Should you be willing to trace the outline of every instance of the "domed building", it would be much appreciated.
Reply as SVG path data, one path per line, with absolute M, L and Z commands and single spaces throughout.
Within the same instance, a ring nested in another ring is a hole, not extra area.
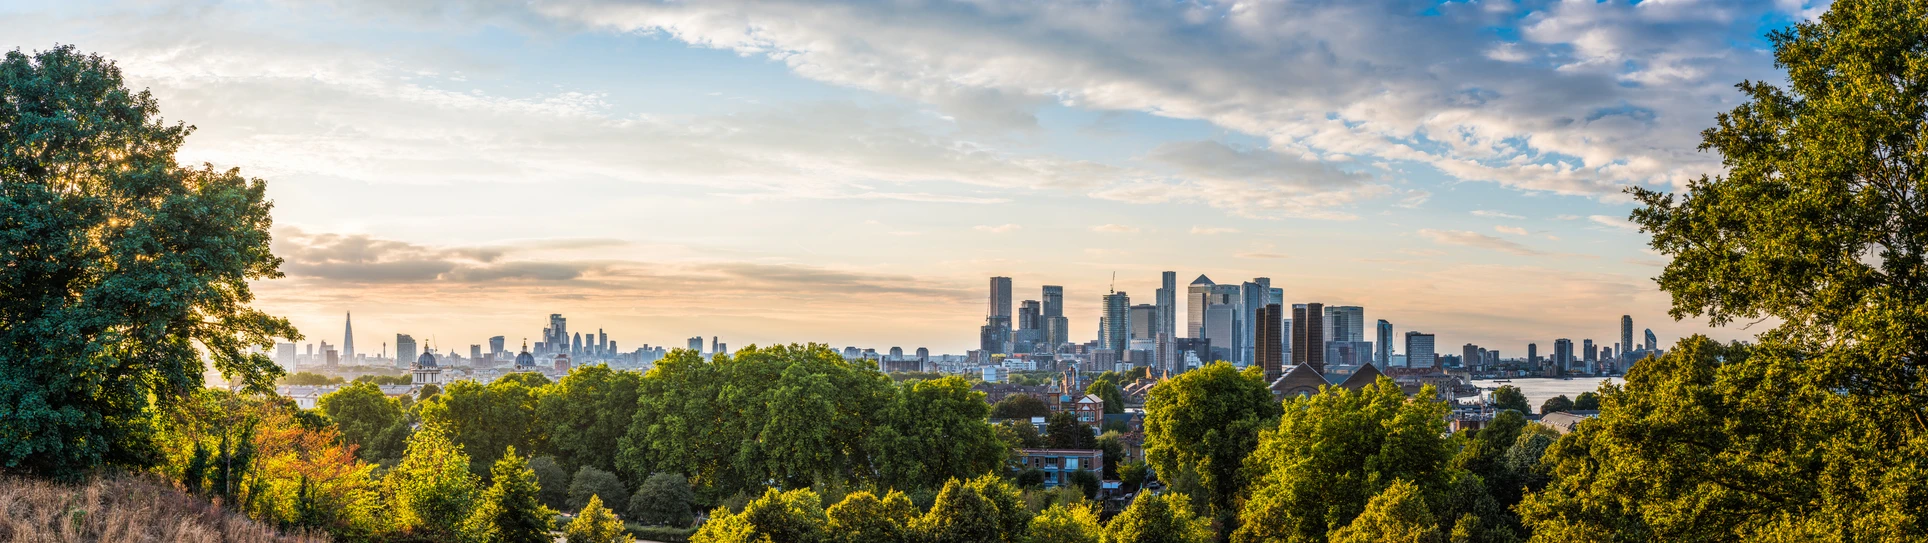
M 517 356 L 515 362 L 514 371 L 519 372 L 531 372 L 538 371 L 536 360 L 532 354 L 528 351 L 527 343 L 525 339 L 522 350 Z
M 441 370 L 431 349 L 426 349 L 417 359 L 413 366 L 413 385 L 418 387 L 430 384 L 440 384 L 440 374 Z

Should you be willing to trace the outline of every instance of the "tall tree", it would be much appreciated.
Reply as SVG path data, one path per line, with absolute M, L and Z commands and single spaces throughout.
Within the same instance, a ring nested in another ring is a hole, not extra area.
M 641 374 L 633 371 L 616 371 L 601 363 L 576 368 L 554 384 L 543 389 L 536 402 L 535 421 L 544 428 L 539 432 L 546 437 L 545 446 L 567 470 L 590 465 L 604 471 L 618 472 L 616 460 L 619 441 L 627 431 L 636 408 Z
M 625 532 L 624 524 L 607 508 L 598 499 L 592 498 L 569 523 L 564 531 L 564 540 L 568 543 L 633 543 L 634 539 Z
M 1103 535 L 1102 525 L 1094 508 L 1091 503 L 1060 503 L 1049 506 L 1032 519 L 1024 539 L 1024 543 L 1101 543 Z
M 1016 393 L 1007 396 L 992 406 L 990 417 L 996 419 L 1029 419 L 1035 417 L 1045 417 L 1050 415 L 1050 409 L 1042 400 L 1032 394 Z
M 688 480 L 679 474 L 657 473 L 646 479 L 629 501 L 627 505 L 631 518 L 636 522 L 647 525 L 664 525 L 678 527 L 687 527 L 693 522 L 692 503 L 695 498 Z
M 917 515 L 915 508 L 903 493 L 893 491 L 881 499 L 869 491 L 858 491 L 847 496 L 840 502 L 828 508 L 826 529 L 834 543 L 895 543 L 911 540 L 910 523 Z
M 343 441 L 358 446 L 357 455 L 371 463 L 400 458 L 406 443 L 410 421 L 397 400 L 386 397 L 377 385 L 358 381 L 321 397 L 316 405 L 339 428 Z
M 1277 424 L 1282 407 L 1273 397 L 1261 374 L 1240 372 L 1228 363 L 1219 362 L 1194 371 L 1186 372 L 1159 384 L 1150 393 L 1146 401 L 1145 440 L 1146 458 L 1162 479 L 1173 480 L 1192 473 L 1208 494 L 1211 511 L 1222 527 L 1230 527 L 1237 497 L 1244 489 L 1246 480 L 1241 472 L 1245 458 L 1258 448 L 1260 430 Z
M 394 525 L 402 531 L 432 540 L 461 540 L 469 535 L 462 530 L 477 498 L 479 478 L 470 471 L 468 456 L 461 447 L 450 439 L 446 430 L 437 425 L 427 425 L 410 436 L 405 454 L 400 462 L 386 474 L 384 483 L 392 512 Z
M 538 482 L 526 459 L 518 455 L 511 446 L 492 467 L 491 475 L 492 485 L 480 494 L 479 505 L 470 517 L 471 532 L 479 540 L 488 543 L 552 543 L 554 538 L 550 534 L 556 512 L 540 503 Z
M 1044 438 L 1045 446 L 1060 449 L 1080 449 L 1087 450 L 1096 449 L 1098 444 L 1092 427 L 1080 421 L 1074 412 L 1064 411 L 1052 415 L 1048 420 Z
M 615 474 L 588 466 L 583 466 L 572 476 L 568 491 L 568 505 L 571 510 L 582 508 L 592 497 L 597 497 L 608 507 L 615 509 L 626 509 L 629 495 L 624 485 Z
M 0 469 L 72 477 L 103 463 L 148 467 L 160 461 L 153 439 L 152 408 L 172 406 L 203 387 L 204 357 L 233 385 L 266 392 L 281 372 L 267 356 L 249 351 L 301 336 L 286 320 L 252 309 L 251 281 L 279 277 L 281 260 L 270 253 L 271 204 L 265 199 L 265 183 L 230 170 L 180 167 L 173 158 L 193 127 L 162 122 L 152 94 L 126 89 L 119 69 L 107 60 L 63 46 L 29 55 L 15 50 L 0 61 L 0 370 Z
M 1104 543 L 1206 543 L 1214 540 L 1214 536 L 1209 519 L 1193 512 L 1189 500 L 1183 494 L 1167 493 L 1154 495 L 1141 495 L 1107 525 L 1103 539 Z
M 1114 373 L 1107 372 L 1086 387 L 1085 392 L 1097 396 L 1104 401 L 1104 414 L 1118 414 L 1126 412 L 1121 388 L 1118 381 L 1120 377 Z
M 932 508 L 913 523 L 913 529 L 918 535 L 920 540 L 930 543 L 990 543 L 1003 541 L 1005 536 L 1000 520 L 1001 516 L 998 506 L 971 486 L 953 478 L 938 493 Z
M 540 450 L 546 439 L 546 431 L 537 423 L 536 412 L 537 403 L 547 384 L 546 380 L 532 382 L 516 374 L 508 374 L 487 385 L 472 381 L 455 381 L 439 394 L 424 400 L 418 411 L 424 422 L 441 426 L 448 430 L 451 437 L 473 456 L 472 468 L 477 474 L 485 473 L 509 446 L 527 451 Z M 537 379 L 542 379 L 540 375 L 528 374 Z
M 1495 409 L 1506 410 L 1513 410 L 1523 414 L 1531 414 L 1531 407 L 1523 392 L 1517 387 L 1510 385 L 1501 385 L 1492 394 Z
M 958 377 L 951 376 L 935 380 L 910 382 L 896 386 L 893 402 L 883 415 L 885 425 L 874 430 L 868 444 L 876 461 L 877 476 L 886 486 L 903 489 L 936 488 L 950 478 L 970 478 L 997 471 L 1002 468 L 1009 449 L 995 428 L 986 422 L 988 411 L 981 392 L 971 390 L 969 383 Z
M 1428 508 L 1424 494 L 1409 481 L 1396 481 L 1371 499 L 1362 513 L 1345 526 L 1333 532 L 1329 540 L 1332 543 L 1443 543 L 1437 522 Z

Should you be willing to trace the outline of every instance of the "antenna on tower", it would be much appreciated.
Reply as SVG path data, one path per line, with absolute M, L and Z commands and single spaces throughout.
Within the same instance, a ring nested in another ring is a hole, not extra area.
M 1111 294 L 1116 294 L 1115 288 L 1116 272 L 1112 271 L 1110 284 L 1108 288 Z

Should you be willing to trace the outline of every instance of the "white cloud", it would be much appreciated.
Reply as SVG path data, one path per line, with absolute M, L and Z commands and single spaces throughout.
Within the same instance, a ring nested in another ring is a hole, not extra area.
M 1529 235 L 1529 232 L 1525 228 L 1506 226 L 1495 226 L 1494 229 L 1499 232 L 1509 234 L 1523 236 Z
M 1639 232 L 1640 226 L 1621 218 L 1603 215 L 1592 215 L 1588 217 L 1594 223 L 1615 229 L 1628 232 Z
M 1527 247 L 1515 242 L 1474 232 L 1455 230 L 1420 229 L 1416 233 L 1436 243 L 1450 245 L 1476 247 L 1505 252 L 1525 256 L 1542 256 L 1548 253 Z
M 1234 233 L 1238 233 L 1240 230 L 1236 228 L 1224 227 L 1211 227 L 1193 226 L 1190 231 L 1191 234 L 1200 235 L 1212 235 Z
M 1491 218 L 1514 219 L 1523 219 L 1523 216 L 1498 211 L 1481 209 L 1483 210 L 1475 210 L 1471 212 L 1473 215 L 1482 217 Z
M 1140 228 L 1131 226 L 1115 224 L 1106 224 L 1091 227 L 1092 232 L 1107 233 L 1136 233 L 1140 232 Z
M 990 225 L 978 225 L 973 228 L 978 231 L 1000 234 L 1012 232 L 1022 228 L 1020 225 L 1007 223 L 1007 224 L 998 225 L 994 226 Z

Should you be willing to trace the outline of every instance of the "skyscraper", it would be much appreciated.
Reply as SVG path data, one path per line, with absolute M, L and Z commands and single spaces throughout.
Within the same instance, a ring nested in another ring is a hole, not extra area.
M 1322 374 L 1325 366 L 1325 342 L 1324 307 L 1322 303 L 1293 304 L 1292 341 L 1293 348 L 1292 353 L 1294 365 L 1309 365 Z
M 1644 338 L 1645 350 L 1651 352 L 1657 352 L 1657 337 L 1651 329 L 1645 329 Z
M 1008 318 L 1012 316 L 1012 282 L 1010 277 L 994 277 L 990 278 L 989 301 L 987 316 L 1000 316 Z
M 1239 353 L 1240 361 L 1245 364 L 1254 364 L 1258 323 L 1257 312 L 1265 306 L 1271 289 L 1269 278 L 1260 277 L 1240 285 L 1240 304 Z
M 1235 355 L 1234 349 L 1220 345 L 1230 345 L 1237 332 L 1237 308 L 1235 304 L 1213 303 L 1205 310 L 1203 337 L 1210 341 L 1213 353 L 1209 361 L 1203 359 L 1200 361 L 1208 364 L 1219 360 L 1230 361 Z
M 1377 344 L 1374 359 L 1375 363 L 1382 368 L 1390 367 L 1393 333 L 1392 325 L 1387 320 L 1381 319 L 1376 322 L 1376 338 Z
M 1620 322 L 1621 328 L 1619 348 L 1623 359 L 1627 358 L 1626 353 L 1634 349 L 1633 342 L 1633 323 L 1630 315 L 1623 315 Z
M 1279 338 L 1284 308 L 1278 304 L 1266 304 L 1256 313 L 1256 335 L 1254 339 L 1254 362 L 1263 368 L 1265 379 L 1268 384 L 1282 376 L 1283 358 L 1283 341 Z
M 1537 349 L 1537 343 L 1529 343 L 1527 346 L 1527 355 L 1529 368 L 1537 369 L 1540 364 L 1540 358 Z
M 1590 371 L 1595 369 L 1595 363 L 1597 359 L 1598 352 L 1595 347 L 1592 339 L 1585 339 L 1583 342 L 1582 356 L 1586 367 Z
M 1043 335 L 1050 350 L 1054 353 L 1061 346 L 1069 342 L 1068 329 L 1068 321 L 1063 312 L 1063 286 L 1057 286 L 1047 285 L 1042 287 Z
M 703 353 L 704 341 L 702 336 L 694 336 L 696 337 L 689 338 L 687 342 L 687 349 L 699 354 Z
M 1186 336 L 1194 338 L 1206 337 L 1204 332 L 1206 311 L 1212 303 L 1211 296 L 1214 284 L 1206 275 L 1201 275 L 1188 286 L 1187 299 L 1186 303 L 1188 314 Z
M 1155 340 L 1162 323 L 1159 319 L 1159 307 L 1154 304 L 1139 304 L 1130 306 L 1128 316 L 1128 340 Z
M 1410 331 L 1405 334 L 1405 354 L 1408 368 L 1428 368 L 1439 369 L 1439 363 L 1435 347 L 1435 336 L 1417 331 Z
M 399 368 L 406 368 L 410 364 L 414 362 L 418 356 L 418 347 L 416 341 L 412 336 L 405 334 L 397 334 L 395 343 L 396 347 L 396 355 L 395 362 Z
M 1100 339 L 1101 348 L 1111 349 L 1115 353 L 1125 352 L 1130 324 L 1130 302 L 1126 292 L 1115 292 L 1103 296 Z
M 1327 334 L 1324 338 L 1328 341 L 1338 341 L 1361 342 L 1366 341 L 1363 328 L 1365 321 L 1363 308 L 1359 306 L 1329 306 L 1324 308 L 1325 326 Z
M 566 319 L 559 314 L 550 314 L 550 325 L 544 339 L 547 353 L 542 354 L 552 354 L 565 351 L 569 344 L 569 335 L 567 329 Z
M 580 333 L 575 333 L 572 338 L 569 344 L 569 353 L 572 358 L 582 357 L 582 349 L 583 345 L 582 341 L 582 337 Z
M 1042 328 L 1041 320 L 1042 314 L 1042 310 L 1040 302 L 1033 300 L 1025 300 L 1019 304 L 1018 319 L 1018 330 L 1030 330 Z
M 497 356 L 505 350 L 505 336 L 494 336 L 488 339 L 489 343 L 490 355 L 492 358 Z
M 1158 326 L 1152 331 L 1154 335 L 1162 333 L 1175 338 L 1177 293 L 1175 284 L 1176 272 L 1172 271 L 1161 272 L 1161 287 L 1155 292 L 1155 302 Z
M 345 319 L 345 323 L 344 340 L 342 346 L 342 355 L 343 359 L 352 361 L 355 355 L 354 338 L 352 328 L 352 312 L 347 312 Z
M 1571 368 L 1573 361 L 1573 345 L 1570 339 L 1562 338 L 1556 340 L 1554 344 L 1553 359 L 1553 363 L 1559 372 L 1563 373 Z
M 609 341 L 606 332 L 599 327 L 598 332 L 597 346 L 596 351 L 597 356 L 608 356 L 610 353 Z

